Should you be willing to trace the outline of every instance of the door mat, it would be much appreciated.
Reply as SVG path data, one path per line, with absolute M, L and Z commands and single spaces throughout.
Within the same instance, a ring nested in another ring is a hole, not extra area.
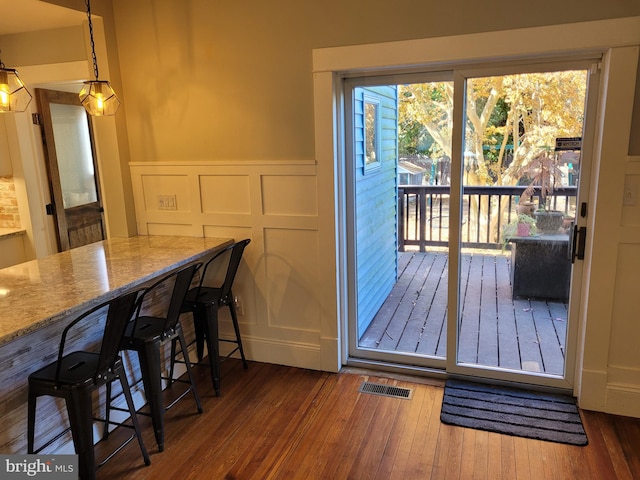
M 580 446 L 587 445 L 588 441 L 575 400 L 571 396 L 526 391 L 520 389 L 487 385 L 455 380 L 446 380 L 441 413 L 441 422 L 448 424 L 523 437 Z

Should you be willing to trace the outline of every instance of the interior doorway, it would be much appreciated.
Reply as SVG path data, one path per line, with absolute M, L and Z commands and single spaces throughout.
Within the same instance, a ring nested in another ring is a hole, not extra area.
M 446 372 L 568 388 L 572 385 L 577 330 L 574 309 L 582 275 L 581 259 L 587 208 L 586 204 L 595 95 L 598 77 L 597 58 L 587 60 L 456 69 L 434 73 L 355 78 L 345 80 L 345 102 L 347 158 L 348 237 L 353 261 L 349 292 L 353 292 L 349 328 L 349 357 L 393 364 L 432 368 Z M 395 92 L 395 135 L 390 115 L 382 116 L 384 102 L 377 95 L 384 90 Z M 543 227 L 542 220 L 552 209 L 560 224 Z M 372 137 L 381 138 L 396 155 L 385 154 Z M 394 260 L 383 262 L 393 249 Z M 393 200 L 383 192 L 396 191 Z M 386 218 L 371 218 L 371 211 Z
M 106 234 L 97 165 L 94 152 L 91 122 L 75 93 L 42 89 L 36 89 L 40 123 L 52 203 L 47 206 L 47 213 L 55 218 L 58 247 L 61 251 L 106 239 Z

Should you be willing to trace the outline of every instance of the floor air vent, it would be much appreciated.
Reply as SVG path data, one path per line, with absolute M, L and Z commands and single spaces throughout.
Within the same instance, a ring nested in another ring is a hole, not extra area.
M 365 381 L 360 386 L 359 392 L 391 397 L 406 399 L 410 399 L 412 394 L 412 390 L 405 388 L 381 384 L 377 384 Z

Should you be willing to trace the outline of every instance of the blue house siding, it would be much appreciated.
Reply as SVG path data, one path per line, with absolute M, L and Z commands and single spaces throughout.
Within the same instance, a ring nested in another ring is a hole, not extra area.
M 355 240 L 356 246 L 358 335 L 362 335 L 390 292 L 396 280 L 397 268 L 397 211 L 396 207 L 397 189 L 397 91 L 395 86 L 382 86 L 378 87 L 357 87 L 354 92 L 354 154 L 356 210 L 355 215 Z M 378 137 L 379 155 L 376 165 L 367 167 L 365 163 L 365 97 L 378 103 L 379 115 Z

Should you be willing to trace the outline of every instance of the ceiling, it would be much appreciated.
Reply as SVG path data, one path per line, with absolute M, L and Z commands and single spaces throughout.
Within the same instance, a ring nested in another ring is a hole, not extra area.
M 47 29 L 58 28 L 79 25 L 82 21 L 86 19 L 86 14 L 82 12 L 35 0 L 0 0 L 0 31 L 0 35 L 12 34 Z

